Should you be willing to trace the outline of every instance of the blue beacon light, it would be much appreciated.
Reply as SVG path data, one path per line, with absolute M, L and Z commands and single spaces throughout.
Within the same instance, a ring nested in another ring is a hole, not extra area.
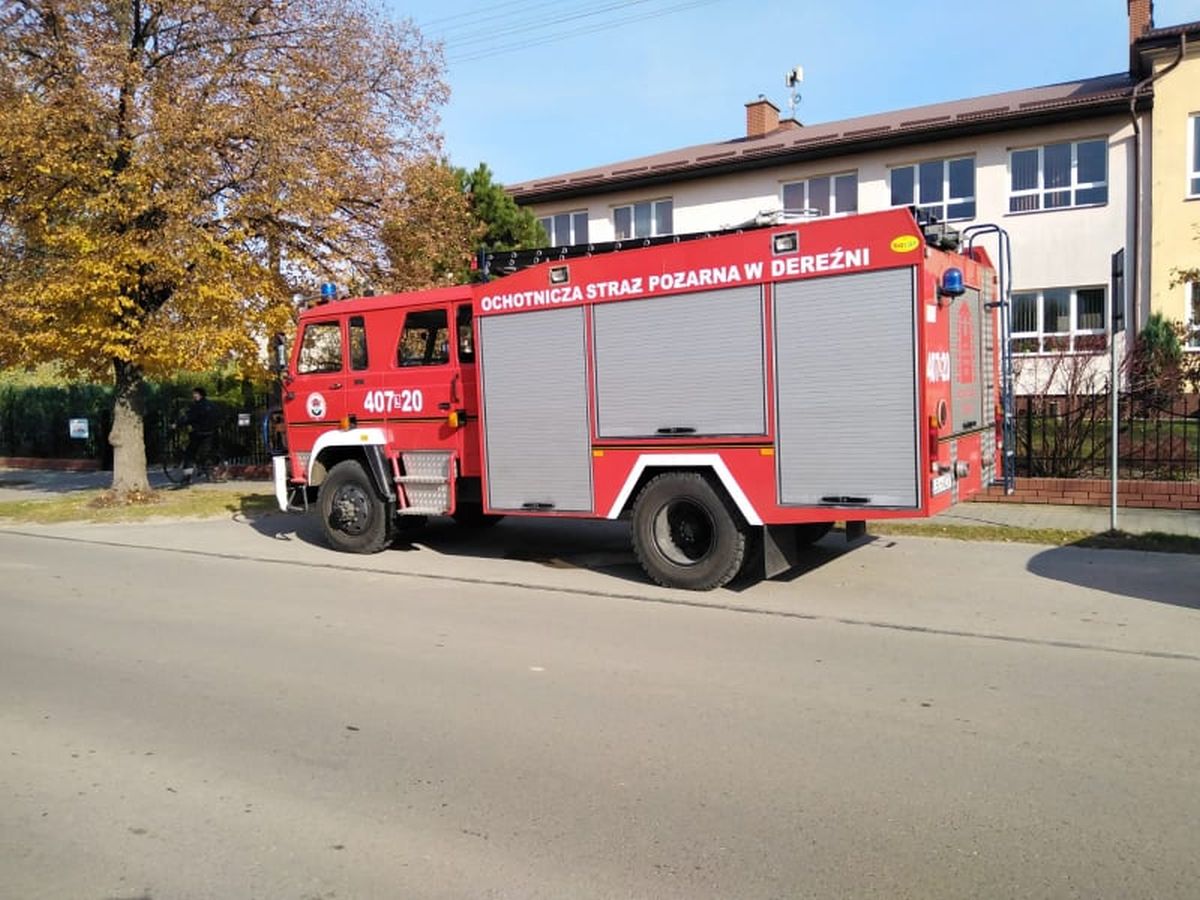
M 329 282 L 321 284 L 320 290 L 321 300 L 324 302 L 336 299 L 336 284 Z
M 954 297 L 958 297 L 965 293 L 965 289 L 962 270 L 956 267 L 950 267 L 943 273 L 942 282 L 938 293 L 943 296 Z

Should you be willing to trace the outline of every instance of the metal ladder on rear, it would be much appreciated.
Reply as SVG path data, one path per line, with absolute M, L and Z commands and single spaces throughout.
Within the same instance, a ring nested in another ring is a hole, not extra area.
M 451 451 L 426 450 L 402 452 L 398 461 L 393 458 L 394 480 L 396 485 L 398 502 L 397 514 L 403 516 L 419 516 L 444 515 L 449 514 L 455 479 L 455 454 Z
M 999 298 L 987 304 L 987 308 L 998 309 L 1000 322 L 1001 380 L 1002 436 L 1003 446 L 1001 480 L 1006 494 L 1014 494 L 1016 485 L 1016 449 L 1015 394 L 1011 333 L 1012 329 L 1012 258 L 1010 236 L 1004 228 L 993 224 L 982 224 L 967 227 L 962 233 L 965 255 L 971 256 L 976 238 L 996 234 L 998 245 L 997 269 Z

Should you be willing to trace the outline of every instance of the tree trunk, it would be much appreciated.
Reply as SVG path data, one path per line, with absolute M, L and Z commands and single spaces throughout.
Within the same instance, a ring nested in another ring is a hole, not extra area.
M 114 450 L 112 489 L 119 493 L 149 490 L 144 434 L 145 399 L 143 372 L 135 365 L 114 359 L 115 397 L 113 423 L 109 436 L 109 441 Z

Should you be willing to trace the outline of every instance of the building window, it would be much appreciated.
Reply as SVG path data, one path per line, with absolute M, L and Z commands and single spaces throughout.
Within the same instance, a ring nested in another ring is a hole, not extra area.
M 857 212 L 858 191 L 857 172 L 812 178 L 802 181 L 785 183 L 782 188 L 782 201 L 784 211 L 837 217 Z
M 1012 345 L 1014 353 L 1037 353 L 1062 352 L 1095 353 L 1106 348 L 1106 289 L 1102 287 L 1080 287 L 1076 288 L 1053 288 L 1040 291 L 1014 292 L 1012 300 Z
M 1189 150 L 1188 157 L 1190 161 L 1189 180 L 1189 197 L 1200 197 L 1200 114 L 1195 114 L 1190 117 L 1189 124 Z
M 1200 282 L 1191 282 L 1186 285 L 1188 293 L 1187 311 L 1188 315 L 1187 322 L 1188 332 L 1186 345 L 1188 349 L 1200 350 Z
M 975 160 L 971 157 L 957 159 L 928 161 L 912 165 L 891 168 L 891 206 L 916 206 L 943 221 L 975 218 L 976 212 L 975 187 Z
M 588 243 L 588 212 L 580 211 L 565 212 L 542 218 L 538 220 L 545 230 L 550 246 L 561 246 Z
M 673 233 L 673 202 L 670 198 L 653 201 L 647 201 L 625 206 L 615 207 L 613 212 L 616 240 L 627 240 L 633 238 L 654 237 Z
M 1014 213 L 1106 204 L 1108 200 L 1107 169 L 1107 139 L 1098 139 L 1010 151 L 1010 188 L 1009 211 Z

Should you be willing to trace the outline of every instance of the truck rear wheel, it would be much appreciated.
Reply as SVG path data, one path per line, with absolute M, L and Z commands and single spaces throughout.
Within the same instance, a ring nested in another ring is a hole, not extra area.
M 365 554 L 379 552 L 390 544 L 393 534 L 387 506 L 377 494 L 373 484 L 361 465 L 356 460 L 344 460 L 334 466 L 320 486 L 318 501 L 318 507 L 324 533 L 331 546 L 339 551 Z
M 663 586 L 693 590 L 710 590 L 724 585 L 739 572 L 746 552 L 748 530 L 727 498 L 702 475 L 691 472 L 673 472 L 655 476 L 640 492 L 633 509 L 632 535 L 635 552 L 644 570 L 656 582 Z

